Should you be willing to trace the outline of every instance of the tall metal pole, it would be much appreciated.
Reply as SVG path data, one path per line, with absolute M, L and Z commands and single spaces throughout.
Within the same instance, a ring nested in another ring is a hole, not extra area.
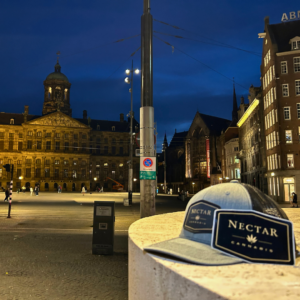
M 12 165 L 14 164 L 10 165 L 11 177 L 10 186 L 9 201 L 8 215 L 7 218 L 11 218 L 10 214 L 11 212 L 12 197 L 13 183 L 13 177 L 14 165 Z
M 142 75 L 141 82 L 141 97 L 140 120 L 140 148 L 141 156 L 146 157 L 155 157 L 154 140 L 154 119 L 153 96 L 153 64 L 152 41 L 152 27 L 153 19 L 150 13 L 150 0 L 144 0 L 144 7 L 143 14 L 141 18 L 141 71 Z M 141 218 L 150 216 L 155 214 L 155 180 L 140 180 L 140 214 Z
M 164 144 L 164 192 L 166 195 L 167 191 L 166 178 L 166 148 Z
M 133 59 L 132 61 L 132 67 L 130 72 L 131 74 L 131 80 L 130 78 L 131 86 L 130 92 L 131 94 L 131 101 L 130 120 L 130 160 L 129 167 L 128 186 L 128 197 L 129 205 L 133 204 L 132 203 L 132 196 L 133 176 L 133 142 L 132 138 L 133 134 Z

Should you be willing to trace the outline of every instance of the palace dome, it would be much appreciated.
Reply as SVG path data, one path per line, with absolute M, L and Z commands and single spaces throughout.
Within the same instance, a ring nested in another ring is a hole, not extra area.
M 58 62 L 57 62 L 55 66 L 55 71 L 51 73 L 47 76 L 46 80 L 53 80 L 53 79 L 66 81 L 69 82 L 68 78 L 67 77 L 67 76 L 62 73 L 61 72 L 61 67 Z

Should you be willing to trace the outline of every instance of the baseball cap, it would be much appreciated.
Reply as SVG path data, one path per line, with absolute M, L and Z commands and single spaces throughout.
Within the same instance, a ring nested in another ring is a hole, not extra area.
M 220 209 L 249 210 L 257 211 L 272 216 L 283 219 L 288 219 L 287 215 L 273 199 L 262 192 L 258 189 L 252 186 L 235 182 L 215 185 L 202 190 L 191 199 L 186 207 L 184 220 L 181 232 L 179 237 L 144 247 L 144 250 L 155 253 L 171 256 L 187 262 L 209 266 L 228 265 L 246 262 L 239 258 L 230 256 L 211 248 L 212 228 L 213 225 L 214 211 Z

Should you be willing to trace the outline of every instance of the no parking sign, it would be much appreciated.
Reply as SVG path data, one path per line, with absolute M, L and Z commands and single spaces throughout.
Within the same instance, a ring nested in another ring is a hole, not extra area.
M 156 178 L 156 157 L 140 157 L 140 180 L 155 180 Z

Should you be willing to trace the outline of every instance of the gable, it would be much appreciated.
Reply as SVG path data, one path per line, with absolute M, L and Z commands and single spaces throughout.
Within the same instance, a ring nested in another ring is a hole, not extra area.
M 27 122 L 26 124 L 31 125 L 51 126 L 62 127 L 67 127 L 82 128 L 89 129 L 89 126 L 86 125 L 66 115 L 61 112 L 56 112 L 51 114 L 43 116 L 32 121 Z

